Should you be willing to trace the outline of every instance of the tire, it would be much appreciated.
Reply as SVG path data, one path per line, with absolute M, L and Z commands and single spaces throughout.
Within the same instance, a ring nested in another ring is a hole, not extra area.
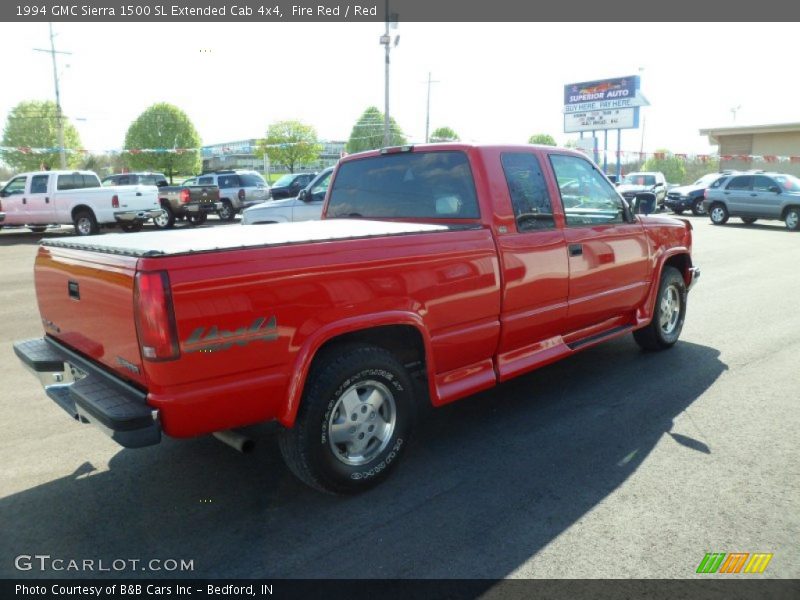
M 198 226 L 204 224 L 207 220 L 208 216 L 207 213 L 201 213 L 203 212 L 192 215 L 188 215 L 187 219 L 191 227 L 192 226 Z
M 120 227 L 123 232 L 129 233 L 133 233 L 141 231 L 143 227 L 144 223 L 140 222 L 126 223 L 121 223 Z
M 800 231 L 800 208 L 796 207 L 789 207 L 784 217 L 784 220 L 786 228 L 791 231 Z
M 665 266 L 661 276 L 658 294 L 652 320 L 647 326 L 634 332 L 633 336 L 638 345 L 644 350 L 651 351 L 663 350 L 671 347 L 677 342 L 681 332 L 685 318 L 687 294 L 686 285 L 682 275 L 675 267 Z
M 705 209 L 703 205 L 703 199 L 702 197 L 695 200 L 692 205 L 691 209 L 692 213 L 696 216 L 700 216 L 706 214 Z
M 235 219 L 236 212 L 229 200 L 225 199 L 226 200 L 222 200 L 223 207 L 217 211 L 219 218 L 223 221 L 230 222 Z
M 163 212 L 158 216 L 153 218 L 153 222 L 156 228 L 162 230 L 172 228 L 175 222 L 175 215 L 168 203 L 164 203 L 161 207 Z
M 729 218 L 729 214 L 727 209 L 725 205 L 721 203 L 715 203 L 711 205 L 709 211 L 709 215 L 711 220 L 713 224 L 718 225 L 722 225 L 726 223 Z
M 46 231 L 47 227 L 45 226 L 32 226 L 28 228 L 33 232 L 36 233 L 42 233 Z
M 682 215 L 684 211 L 684 209 L 679 209 L 675 208 L 677 209 L 673 209 L 673 213 L 677 215 Z
M 287 466 L 300 481 L 318 490 L 335 494 L 352 494 L 364 491 L 383 481 L 393 470 L 408 443 L 416 412 L 413 382 L 401 363 L 388 351 L 378 347 L 358 344 L 339 347 L 319 357 L 312 366 L 294 426 L 279 433 L 279 446 Z
M 87 209 L 82 209 L 75 212 L 73 223 L 76 235 L 82 236 L 93 235 L 99 233 L 99 228 L 95 217 L 92 211 Z
M 741 221 L 742 220 L 744 224 L 749 225 L 755 223 L 757 220 L 757 218 L 747 217 L 741 217 Z

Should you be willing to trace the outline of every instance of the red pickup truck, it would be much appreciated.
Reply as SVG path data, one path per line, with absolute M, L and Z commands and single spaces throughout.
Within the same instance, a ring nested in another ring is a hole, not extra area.
M 691 224 L 675 218 L 635 215 L 594 163 L 579 153 L 550 147 L 442 144 L 386 149 L 345 157 L 336 168 L 321 221 L 176 231 L 43 240 L 35 262 L 35 285 L 45 337 L 14 344 L 18 357 L 44 380 L 47 394 L 76 419 L 96 425 L 125 447 L 138 447 L 158 443 L 162 432 L 181 439 L 277 419 L 281 451 L 294 475 L 314 488 L 335 493 L 359 492 L 385 478 L 406 447 L 420 405 L 440 406 L 628 332 L 648 351 L 675 345 L 684 323 L 688 290 L 700 275 L 691 258 Z

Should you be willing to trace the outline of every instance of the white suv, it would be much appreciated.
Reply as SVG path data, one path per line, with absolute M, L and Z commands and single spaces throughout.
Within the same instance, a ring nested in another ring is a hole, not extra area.
M 266 201 L 269 197 L 270 189 L 263 177 L 257 171 L 241 170 L 226 170 L 201 175 L 184 182 L 184 185 L 217 185 L 219 189 L 219 196 L 222 207 L 218 210 L 218 217 L 224 221 L 232 221 L 237 213 L 250 206 Z

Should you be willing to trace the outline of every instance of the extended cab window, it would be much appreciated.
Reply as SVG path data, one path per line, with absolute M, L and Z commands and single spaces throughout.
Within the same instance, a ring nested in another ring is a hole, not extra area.
M 89 188 L 100 187 L 100 183 L 97 177 L 92 175 L 87 175 L 76 173 L 71 174 L 58 175 L 57 186 L 57 190 L 67 190 Z
M 253 173 L 246 173 L 238 175 L 240 181 L 240 185 L 248 187 L 262 187 L 266 185 L 265 181 L 260 175 Z
M 200 177 L 197 181 L 198 184 L 203 185 L 213 184 L 213 177 Z M 193 185 L 195 181 L 191 180 L 190 180 Z M 186 182 L 187 186 L 190 183 Z M 221 185 L 218 187 L 222 187 Z
M 49 175 L 37 175 L 32 177 L 30 193 L 33 194 L 47 193 L 48 189 L 48 185 Z
M 327 217 L 404 218 L 478 219 L 480 215 L 470 166 L 466 155 L 459 151 L 439 151 L 435 152 L 400 152 L 341 163 L 334 181 L 327 210 Z
M 568 226 L 589 226 L 624 222 L 624 205 L 622 199 L 611 184 L 586 160 L 575 156 L 551 154 L 550 159 L 557 181 Z
M 529 153 L 504 153 L 500 157 L 508 186 L 517 226 L 519 232 L 550 228 L 555 226 L 551 201 L 548 191 L 546 182 L 537 157 Z
M 239 177 L 236 175 L 220 175 L 217 180 L 217 184 L 219 188 L 230 188 L 239 186 Z

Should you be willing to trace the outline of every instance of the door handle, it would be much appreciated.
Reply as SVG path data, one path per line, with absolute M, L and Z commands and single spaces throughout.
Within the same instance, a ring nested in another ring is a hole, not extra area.
M 569 247 L 569 256 L 573 257 L 575 256 L 579 256 L 583 254 L 583 251 L 582 244 L 570 244 Z
M 23 204 L 27 204 L 27 202 L 26 198 L 23 198 L 22 201 Z
M 750 195 L 751 197 L 755 197 L 759 194 L 753 193 L 751 193 Z
M 49 197 L 45 197 L 45 202 L 48 203 L 49 203 Z

